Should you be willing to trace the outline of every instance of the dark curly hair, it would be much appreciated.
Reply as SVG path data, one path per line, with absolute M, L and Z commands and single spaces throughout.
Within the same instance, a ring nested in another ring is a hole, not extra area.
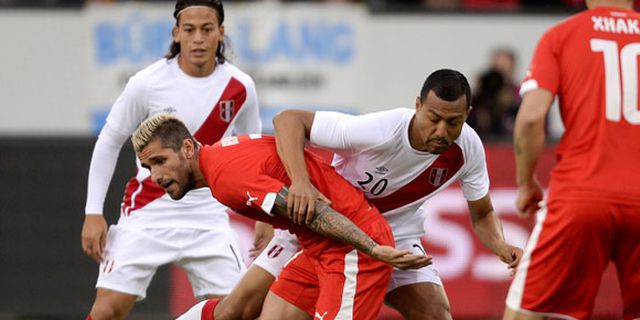
M 206 6 L 214 9 L 217 13 L 219 22 L 219 26 L 222 26 L 224 19 L 224 9 L 221 0 L 176 0 L 175 9 L 173 15 L 176 20 L 176 26 L 179 26 L 179 18 L 181 11 L 191 6 Z M 220 41 L 216 53 L 216 63 L 222 64 L 228 60 L 226 56 L 226 44 L 224 41 Z M 173 41 L 165 58 L 171 59 L 177 56 L 181 48 L 180 43 Z

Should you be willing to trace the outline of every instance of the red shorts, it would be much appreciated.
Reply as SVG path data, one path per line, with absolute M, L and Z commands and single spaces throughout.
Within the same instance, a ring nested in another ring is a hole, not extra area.
M 316 315 L 325 320 L 334 319 L 376 319 L 383 302 L 391 275 L 392 267 L 380 261 L 374 259 L 346 245 L 339 245 L 324 251 L 317 257 L 306 254 L 304 251 L 287 264 L 271 288 L 273 292 L 285 300 L 310 314 L 312 317 Z M 373 239 L 382 244 L 393 245 L 393 236 L 385 221 L 371 225 L 365 230 Z
M 629 319 L 640 317 L 640 206 L 614 204 L 603 202 L 572 200 L 554 200 L 539 213 L 537 223 L 531 235 L 524 255 L 511 286 L 507 299 L 507 306 L 513 310 L 562 318 L 588 319 L 591 315 L 602 275 L 610 260 L 615 263 L 623 296 L 624 318 Z

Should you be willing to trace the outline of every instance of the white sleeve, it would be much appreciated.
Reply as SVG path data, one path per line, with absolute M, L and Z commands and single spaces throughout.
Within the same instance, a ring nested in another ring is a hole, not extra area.
M 262 133 L 262 122 L 260 116 L 257 95 L 254 81 L 250 80 L 245 83 L 247 96 L 239 114 L 238 114 L 234 124 L 234 134 L 238 135 L 256 133 Z
M 472 130 L 467 138 L 468 152 L 466 149 L 465 169 L 460 180 L 461 186 L 465 199 L 469 201 L 475 201 L 487 195 L 489 191 L 489 179 L 486 162 L 486 157 L 482 142 L 477 134 Z
M 107 191 L 114 172 L 120 150 L 126 140 L 148 116 L 147 99 L 148 91 L 143 78 L 138 74 L 130 79 L 125 88 L 112 107 L 107 118 L 106 123 L 100 133 L 94 149 L 90 165 L 88 180 L 87 199 L 84 213 L 96 214 L 103 213 L 103 206 Z
M 122 93 L 115 102 L 110 111 L 106 121 L 110 125 L 112 129 L 123 135 L 128 136 L 132 134 L 145 119 L 149 116 L 148 107 L 148 88 L 147 81 L 139 73 L 130 78 Z
M 99 214 L 103 212 L 103 207 L 108 188 L 113 175 L 119 154 L 122 147 L 128 136 L 119 133 L 111 128 L 109 124 L 106 124 L 101 131 L 95 145 L 92 156 L 89 170 L 88 181 L 87 196 L 85 210 L 85 214 Z
M 335 150 L 361 151 L 380 144 L 386 141 L 389 137 L 391 132 L 395 129 L 397 121 L 387 121 L 384 116 L 391 116 L 391 113 L 372 113 L 363 115 L 355 116 L 337 112 L 318 111 L 315 114 L 310 133 L 310 141 L 315 145 Z

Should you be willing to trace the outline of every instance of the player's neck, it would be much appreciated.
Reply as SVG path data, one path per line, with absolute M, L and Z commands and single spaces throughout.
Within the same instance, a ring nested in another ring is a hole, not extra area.
M 217 64 L 215 60 L 206 63 L 202 65 L 196 65 L 187 61 L 181 54 L 178 58 L 178 64 L 181 70 L 186 74 L 192 77 L 206 77 L 212 74 Z
M 201 148 L 200 146 L 199 148 L 197 148 L 194 156 L 192 160 L 191 165 L 193 169 L 192 171 L 194 176 L 194 188 L 197 188 L 208 187 L 207 181 L 206 180 L 200 168 L 199 161 L 199 155 Z
M 414 150 L 423 151 L 421 148 L 423 147 L 420 142 L 420 140 L 415 138 L 416 137 L 420 135 L 416 132 L 414 132 L 416 129 L 414 124 L 416 115 L 414 115 L 411 120 L 409 126 L 408 133 L 409 143 L 410 145 Z
M 633 3 L 632 1 L 624 0 L 591 0 L 586 2 L 587 6 L 589 9 L 593 9 L 599 7 L 611 7 L 624 9 L 631 10 L 633 9 Z

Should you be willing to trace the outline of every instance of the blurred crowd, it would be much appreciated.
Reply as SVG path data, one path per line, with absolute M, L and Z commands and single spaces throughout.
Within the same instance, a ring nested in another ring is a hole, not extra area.
M 485 68 L 473 78 L 473 93 L 472 102 L 473 110 L 469 117 L 468 122 L 484 140 L 508 140 L 512 136 L 516 113 L 520 102 L 519 85 L 522 75 L 515 75 L 517 59 L 513 50 L 509 48 L 495 48 L 491 54 Z M 584 0 L 222 0 L 226 2 L 338 2 L 363 3 L 367 5 L 374 11 L 387 11 L 428 12 L 432 11 L 455 12 L 533 12 L 576 11 L 584 8 Z M 20 7 L 25 8 L 80 8 L 87 3 L 122 2 L 132 1 L 139 2 L 147 2 L 176 1 L 174 0 L 0 0 L 0 8 Z M 636 7 L 640 6 L 640 0 L 636 0 Z
M 519 88 L 519 77 L 515 75 L 516 63 L 515 53 L 510 48 L 495 48 L 491 54 L 488 66 L 474 80 L 472 102 L 473 109 L 467 121 L 478 133 L 484 140 L 503 140 L 508 139 L 512 136 L 516 113 L 520 103 Z
M 249 2 L 260 1 L 283 2 L 346 2 L 367 3 L 374 11 L 387 10 L 392 10 L 461 11 L 467 12 L 482 11 L 534 11 L 538 10 L 549 11 L 573 11 L 584 8 L 584 0 L 227 0 L 224 2 Z M 0 7 L 80 7 L 88 2 L 114 2 L 137 1 L 143 2 L 160 1 L 174 1 L 172 0 L 0 0 Z M 639 0 L 636 4 L 640 4 Z

